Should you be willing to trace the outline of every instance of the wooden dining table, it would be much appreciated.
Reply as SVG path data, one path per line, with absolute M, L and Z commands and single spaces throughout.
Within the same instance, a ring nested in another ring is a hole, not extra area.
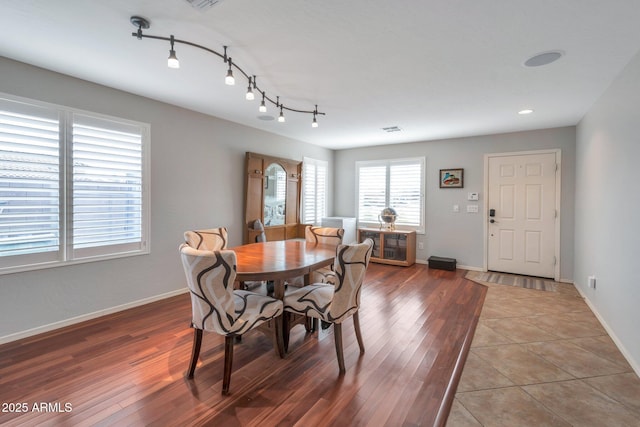
M 333 264 L 336 253 L 335 246 L 307 242 L 302 239 L 290 239 L 292 240 L 262 242 L 243 245 L 231 248 L 236 254 L 237 261 L 236 272 L 238 282 L 263 281 L 273 281 L 274 285 L 273 297 L 282 300 L 284 297 L 286 280 L 296 277 L 303 276 L 305 285 L 309 283 L 310 273 L 315 270 Z M 285 349 L 282 331 L 282 319 L 280 318 L 272 322 L 264 322 L 262 330 L 267 330 L 273 337 L 276 350 L 280 357 L 284 357 Z

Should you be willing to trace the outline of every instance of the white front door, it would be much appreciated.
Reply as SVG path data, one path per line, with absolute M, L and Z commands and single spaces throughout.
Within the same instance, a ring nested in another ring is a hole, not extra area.
M 487 270 L 551 278 L 555 278 L 557 261 L 556 232 L 558 212 L 556 193 L 556 186 L 559 152 L 506 155 L 489 155 L 487 165 L 488 169 L 487 262 Z

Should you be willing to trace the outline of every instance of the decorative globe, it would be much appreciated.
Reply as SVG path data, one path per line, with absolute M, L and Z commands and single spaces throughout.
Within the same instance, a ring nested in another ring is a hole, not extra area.
M 397 217 L 397 213 L 393 208 L 387 207 L 381 211 L 381 212 L 379 216 L 382 226 L 382 221 L 383 221 L 388 224 L 390 229 L 394 229 L 395 227 L 395 222 Z

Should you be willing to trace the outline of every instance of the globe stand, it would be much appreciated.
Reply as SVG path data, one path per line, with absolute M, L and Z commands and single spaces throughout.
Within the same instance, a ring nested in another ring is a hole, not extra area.
M 379 215 L 378 217 L 380 225 L 380 230 L 386 229 L 391 231 L 395 230 L 395 222 L 396 218 L 394 214 L 393 216 L 389 215 L 385 216 Z

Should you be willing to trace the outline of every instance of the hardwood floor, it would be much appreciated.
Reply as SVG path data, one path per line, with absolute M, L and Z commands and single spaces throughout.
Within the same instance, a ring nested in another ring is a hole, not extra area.
M 256 331 L 248 333 L 235 347 L 234 363 L 229 396 L 221 396 L 224 347 L 224 337 L 205 332 L 199 364 L 193 380 L 185 379 L 192 343 L 192 330 L 188 327 L 191 309 L 188 294 L 182 295 L 38 336 L 0 346 L 0 425 L 124 425 L 307 426 L 400 425 L 419 426 L 444 425 L 449 411 L 486 293 L 486 288 L 464 278 L 464 271 L 429 270 L 426 266 L 396 267 L 371 263 L 363 287 L 360 319 L 366 353 L 360 356 L 351 318 L 343 326 L 346 375 L 339 376 L 332 329 L 308 335 L 302 325 L 292 329 L 288 356 L 281 360 L 274 350 L 271 339 Z

